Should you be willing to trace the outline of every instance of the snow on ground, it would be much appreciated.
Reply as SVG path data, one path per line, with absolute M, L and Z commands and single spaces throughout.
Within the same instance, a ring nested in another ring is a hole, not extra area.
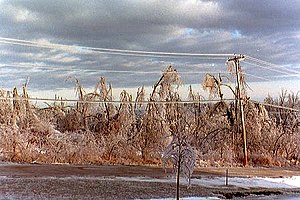
M 183 200 L 218 200 L 221 198 L 215 197 L 183 197 L 179 199 Z M 151 200 L 174 200 L 174 198 L 162 198 L 160 199 L 148 199 Z
M 229 177 L 228 184 L 229 182 L 229 187 L 234 187 L 253 188 L 257 187 L 268 188 L 300 188 L 300 176 L 291 176 L 293 177 L 277 178 L 273 178 L 251 177 L 246 178 L 240 177 Z M 26 179 L 33 180 L 40 179 L 47 180 L 51 179 L 66 180 L 98 180 L 123 181 L 146 182 L 174 183 L 176 182 L 175 178 L 162 178 L 136 177 L 115 177 L 109 176 L 110 177 L 77 176 L 56 177 L 52 176 L 30 177 L 18 177 L 0 176 L 0 185 L 2 180 L 7 179 Z M 202 178 L 195 178 L 191 179 L 191 185 L 198 185 L 208 187 L 225 187 L 225 177 L 204 177 Z M 256 199 L 287 199 L 291 200 L 298 199 L 298 196 L 278 196 L 265 197 L 264 196 Z M 183 200 L 219 200 L 219 197 L 184 197 Z M 154 200 L 170 200 L 174 198 L 160 198 L 158 199 L 151 199 Z M 188 184 L 186 180 L 182 179 L 181 183 L 184 185 Z M 0 195 L 0 200 L 4 197 Z M 14 197 L 9 198 L 14 200 Z M 4 199 L 8 198 L 6 196 Z
M 281 178 L 257 178 L 258 180 L 261 179 L 267 182 L 280 184 L 282 185 L 286 185 L 291 187 L 292 188 L 299 188 L 300 186 L 300 176 L 291 176 L 293 177 Z
M 236 187 L 251 188 L 259 187 L 266 188 L 300 188 L 300 176 L 291 176 L 293 177 L 275 178 L 249 177 L 250 178 L 234 177 L 229 177 L 228 181 L 229 187 L 236 186 Z M 104 177 L 82 176 L 78 176 L 56 177 L 44 176 L 42 177 L 22 177 L 22 179 L 52 179 L 75 180 L 108 180 L 141 182 L 149 182 L 170 183 L 175 183 L 175 178 L 161 178 L 137 177 Z M 204 178 L 195 178 L 191 179 L 191 184 L 196 185 L 208 187 L 225 187 L 225 177 L 212 177 L 208 178 Z M 189 183 L 183 178 L 181 180 L 181 184 L 186 185 Z M 0 180 L 3 179 L 14 179 L 6 176 L 0 176 Z
M 277 178 L 271 178 L 251 177 L 247 178 L 235 177 L 229 177 L 228 182 L 229 186 L 232 186 L 248 188 L 254 187 L 271 188 L 300 188 L 300 176 L 291 176 L 293 177 Z M 214 177 L 212 178 L 204 178 L 198 179 L 195 178 L 191 179 L 191 184 L 196 185 L 198 185 L 208 187 L 214 187 L 225 186 L 225 178 L 221 177 Z M 131 181 L 152 182 L 175 182 L 175 179 L 167 178 L 169 179 L 158 179 L 143 177 L 115 177 L 112 179 L 117 180 Z M 186 185 L 187 183 L 188 182 L 184 179 L 182 179 L 182 184 Z
M 230 177 L 228 180 L 228 184 L 231 186 L 243 187 L 248 188 L 253 187 L 274 188 L 300 188 L 300 176 L 292 176 L 294 177 L 278 178 L 268 178 L 254 177 L 248 178 L 234 177 Z M 224 186 L 225 184 L 225 178 L 219 177 L 215 177 L 217 178 L 208 178 L 196 179 L 192 179 L 192 184 L 200 185 L 205 186 Z

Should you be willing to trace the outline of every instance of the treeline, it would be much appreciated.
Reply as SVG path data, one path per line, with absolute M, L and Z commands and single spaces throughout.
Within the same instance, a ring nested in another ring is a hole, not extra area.
M 147 96 L 143 87 L 138 88 L 135 98 L 124 90 L 120 95 L 120 102 L 114 104 L 111 84 L 107 84 L 105 78 L 102 77 L 92 93 L 86 93 L 78 80 L 75 79 L 78 101 L 75 105 L 68 105 L 61 100 L 42 108 L 35 107 L 28 99 L 26 82 L 20 95 L 16 88 L 11 92 L 2 91 L 0 103 L 0 156 L 2 160 L 22 162 L 55 163 L 72 163 L 143 164 L 161 164 L 161 153 L 171 141 L 173 136 L 180 134 L 193 148 L 197 155 L 197 165 L 202 166 L 242 165 L 243 155 L 243 141 L 239 113 L 240 109 L 237 101 L 236 88 L 230 88 L 236 100 L 224 101 L 222 91 L 224 87 L 231 87 L 222 82 L 222 76 L 217 77 L 207 74 L 203 83 L 203 87 L 219 100 L 213 103 L 205 102 L 202 96 L 193 92 L 190 86 L 188 97 L 188 102 L 183 102 L 177 90 L 182 82 L 176 70 L 170 66 L 163 73 L 161 77 L 154 85 L 151 93 Z M 266 97 L 265 106 L 250 100 L 246 95 L 243 80 L 241 76 L 241 95 L 245 116 L 245 126 L 247 134 L 247 143 L 250 165 L 268 166 L 273 165 L 282 166 L 297 165 L 300 159 L 299 111 L 281 108 L 286 107 L 300 109 L 299 95 L 283 91 L 279 98 Z

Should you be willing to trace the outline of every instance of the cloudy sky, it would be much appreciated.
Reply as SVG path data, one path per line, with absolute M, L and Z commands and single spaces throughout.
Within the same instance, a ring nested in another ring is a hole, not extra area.
M 74 83 L 66 80 L 70 77 L 79 79 L 85 87 L 93 87 L 102 75 L 115 87 L 123 88 L 153 85 L 159 78 L 162 70 L 169 65 L 173 65 L 181 75 L 185 84 L 194 84 L 199 87 L 205 72 L 216 74 L 220 72 L 226 74 L 226 68 L 225 64 L 227 57 L 208 57 L 210 58 L 181 56 L 166 57 L 127 55 L 113 55 L 94 50 L 90 48 L 102 48 L 141 51 L 178 52 L 208 54 L 244 54 L 252 57 L 241 63 L 250 87 L 259 95 L 277 94 L 282 88 L 296 91 L 300 90 L 300 0 L 267 0 L 263 1 L 247 0 L 167 0 L 163 1 L 153 0 L 62 0 L 0 0 L 0 87 L 10 89 L 15 86 L 20 87 L 24 84 L 26 79 L 30 78 L 29 86 L 32 91 L 53 91 L 74 88 Z M 43 48 L 43 45 L 54 45 L 55 48 Z M 23 45 L 32 42 L 36 45 Z M 66 45 L 61 48 L 56 48 L 60 45 Z

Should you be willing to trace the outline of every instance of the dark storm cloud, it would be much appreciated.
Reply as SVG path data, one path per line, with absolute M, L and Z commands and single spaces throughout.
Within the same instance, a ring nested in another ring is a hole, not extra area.
M 29 40 L 45 40 L 45 42 L 74 45 L 139 50 L 180 52 L 223 53 L 243 53 L 279 64 L 299 67 L 300 59 L 299 53 L 300 45 L 300 0 L 283 1 L 279 0 L 255 1 L 247 0 L 243 1 L 237 0 L 216 1 L 202 0 L 172 0 L 166 1 L 138 0 L 132 1 L 108 0 L 104 1 L 94 0 L 87 1 L 59 0 L 44 1 L 38 0 L 0 0 L 0 36 L 5 37 Z M 112 56 L 79 52 L 65 52 L 57 50 L 40 49 L 1 44 L 0 49 L 0 56 L 2 68 L 11 69 L 19 64 L 27 65 L 26 72 L 22 67 L 17 75 L 23 80 L 25 76 L 30 75 L 37 81 L 37 86 L 44 82 L 43 87 L 54 87 L 55 83 L 63 85 L 61 78 L 73 75 L 86 80 L 96 79 L 103 74 L 100 70 L 143 70 L 158 71 L 171 64 L 194 70 L 194 65 L 198 60 L 182 60 Z M 115 80 L 116 85 L 132 85 L 131 78 L 126 78 L 124 74 L 118 76 L 110 74 L 111 79 Z M 45 78 L 39 80 L 38 76 L 44 76 L 49 72 L 46 70 L 52 70 L 51 81 Z M 145 84 L 156 81 L 149 76 Z M 145 76 L 140 79 L 145 81 Z M 189 64 L 193 66 L 188 68 Z
M 176 48 L 180 43 L 184 43 L 188 40 L 185 38 L 176 37 L 176 32 L 182 31 L 186 31 L 186 35 L 191 30 L 198 33 L 198 39 L 207 39 L 202 36 L 208 33 L 211 39 L 224 42 L 221 34 L 215 33 L 219 31 L 234 34 L 238 33 L 250 37 L 254 37 L 267 35 L 278 33 L 299 34 L 300 20 L 300 1 L 266 1 L 262 2 L 244 1 L 151 1 L 63 1 L 56 0 L 50 1 L 42 1 L 38 0 L 28 1 L 19 1 L 11 0 L 9 1 L 3 1 L 1 6 L 2 10 L 1 19 L 3 27 L 8 27 L 4 31 L 4 36 L 12 36 L 20 37 L 20 33 L 28 39 L 34 39 L 44 37 L 57 41 L 61 41 L 85 45 L 104 45 L 108 47 L 116 47 L 120 48 L 133 47 L 144 49 L 156 49 L 156 41 L 160 41 L 169 45 L 168 40 L 174 38 L 177 43 Z M 169 49 L 170 47 L 164 47 L 160 46 L 159 49 Z M 196 50 L 198 45 L 193 45 Z M 197 40 L 200 44 L 201 47 L 201 40 Z M 183 37 L 185 33 L 181 33 Z
M 291 31 L 299 31 L 300 23 L 300 12 L 298 12 L 300 8 L 300 1 L 297 0 L 285 1 L 276 0 L 272 1 L 259 1 L 247 0 L 243 1 L 233 0 L 227 1 L 220 1 L 225 12 L 227 11 L 230 14 L 227 14 L 227 26 L 240 29 L 243 33 L 247 34 L 248 33 L 253 34 L 257 33 L 259 35 L 271 34 L 275 32 L 279 32 L 283 33 Z

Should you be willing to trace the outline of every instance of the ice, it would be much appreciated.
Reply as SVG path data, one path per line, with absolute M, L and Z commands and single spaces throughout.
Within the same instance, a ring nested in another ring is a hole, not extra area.
M 233 177 L 229 178 L 228 183 L 230 187 L 232 186 L 248 188 L 262 187 L 263 188 L 300 188 L 300 176 L 291 176 L 293 177 L 277 178 L 271 178 L 251 177 L 247 178 L 239 177 Z M 221 187 L 225 186 L 225 178 L 223 177 L 214 177 L 212 178 L 200 178 L 202 179 L 195 178 L 191 179 L 191 184 L 194 185 L 198 185 L 208 187 Z M 159 179 L 143 177 L 116 177 L 112 178 L 108 178 L 110 179 L 128 181 L 152 182 L 158 182 L 162 183 L 163 182 L 170 183 L 175 182 L 175 179 L 171 178 Z M 182 181 L 182 184 L 187 185 L 187 181 Z
M 278 178 L 269 178 L 253 177 L 245 178 L 237 177 L 233 177 L 229 178 L 228 183 L 229 185 L 233 186 L 250 188 L 251 187 L 273 188 L 300 188 L 300 176 L 292 176 L 294 177 Z M 219 177 L 215 177 L 217 178 L 208 178 L 196 179 L 192 179 L 192 184 L 200 185 L 209 187 L 210 186 L 224 186 L 225 184 L 225 178 Z
M 179 199 L 183 200 L 218 200 L 221 198 L 215 197 L 183 197 Z M 174 200 L 174 198 L 160 198 L 158 199 L 148 199 L 151 200 Z
M 271 178 L 251 177 L 247 178 L 237 177 L 232 177 L 228 179 L 229 187 L 235 186 L 237 187 L 252 188 L 258 187 L 267 188 L 300 188 L 300 176 L 291 176 L 293 177 L 277 178 Z M 78 179 L 101 180 L 117 180 L 122 181 L 145 182 L 169 183 L 175 183 L 176 180 L 173 178 L 162 178 L 138 177 L 94 177 L 86 176 L 84 177 L 72 176 L 70 177 L 61 177 L 58 179 Z M 221 187 L 225 186 L 225 177 L 214 177 L 212 178 L 204 178 L 198 179 L 195 178 L 191 179 L 191 185 L 198 185 L 208 187 Z M 188 185 L 188 182 L 183 180 L 180 184 Z M 50 177 L 53 178 L 55 177 Z
M 229 187 L 252 188 L 300 188 L 300 176 L 291 176 L 293 177 L 275 178 L 249 177 L 229 177 L 229 181 L 228 179 L 229 186 L 225 186 L 225 177 L 211 177 L 195 178 L 191 179 L 191 185 L 197 185 L 207 187 Z M 50 176 L 24 177 L 20 176 L 16 177 L 4 176 L 0 176 L 0 184 L 6 180 L 15 179 L 23 179 L 35 181 L 38 180 L 54 180 L 52 179 L 69 181 L 94 180 L 121 181 L 144 182 L 171 183 L 175 183 L 176 179 L 171 177 L 161 178 L 141 177 L 135 176 L 129 177 L 107 176 L 68 176 L 62 177 Z M 300 197 L 296 196 L 272 196 L 266 197 L 264 196 L 255 198 L 258 199 L 296 199 Z M 187 200 L 218 200 L 218 197 L 211 197 L 185 197 L 180 199 Z M 8 196 L 14 194 L 6 194 L 2 193 L 4 194 L 0 194 L 0 199 L 23 199 L 16 196 Z M 153 200 L 170 200 L 175 198 L 158 198 Z M 180 183 L 183 185 L 188 185 L 188 182 L 184 180 Z
M 0 176 L 0 180 L 7 179 L 9 177 L 5 176 Z
M 251 177 L 247 178 L 237 177 L 233 177 L 229 178 L 228 182 L 230 186 L 242 187 L 247 188 L 253 188 L 257 187 L 268 188 L 300 188 L 300 176 L 291 176 L 293 177 L 277 178 L 271 178 Z M 208 187 L 212 187 L 225 186 L 225 178 L 221 177 L 215 177 L 213 178 L 208 178 L 194 179 L 196 178 L 191 179 L 191 184 L 194 185 L 198 185 Z M 153 182 L 175 182 L 175 179 L 168 178 L 164 179 L 158 179 L 143 177 L 116 177 L 113 179 L 117 180 L 130 181 Z M 189 184 L 185 181 L 183 181 L 182 184 Z
M 276 184 L 278 184 L 282 186 L 290 186 L 292 188 L 300 188 L 300 176 L 291 176 L 293 177 L 279 178 L 258 178 L 258 179 L 266 181 L 269 183 Z
M 300 188 L 300 176 L 293 176 L 291 177 L 276 178 L 262 177 L 229 177 L 228 181 L 229 187 L 235 186 L 236 187 L 253 188 L 257 187 L 266 188 Z M 39 177 L 19 177 L 25 179 L 48 179 L 81 180 L 115 180 L 122 181 L 145 182 L 170 183 L 175 183 L 176 179 L 171 177 L 163 178 L 138 177 L 122 177 L 116 176 L 118 177 L 110 176 L 106 177 L 102 176 L 97 177 L 91 176 L 67 176 L 63 177 L 45 176 Z M 196 185 L 208 187 L 225 187 L 225 177 L 205 177 L 201 178 L 191 178 L 191 185 Z M 181 184 L 184 185 L 188 185 L 187 179 L 182 179 Z M 0 180 L 6 179 L 10 179 L 11 177 L 4 176 L 0 176 Z

